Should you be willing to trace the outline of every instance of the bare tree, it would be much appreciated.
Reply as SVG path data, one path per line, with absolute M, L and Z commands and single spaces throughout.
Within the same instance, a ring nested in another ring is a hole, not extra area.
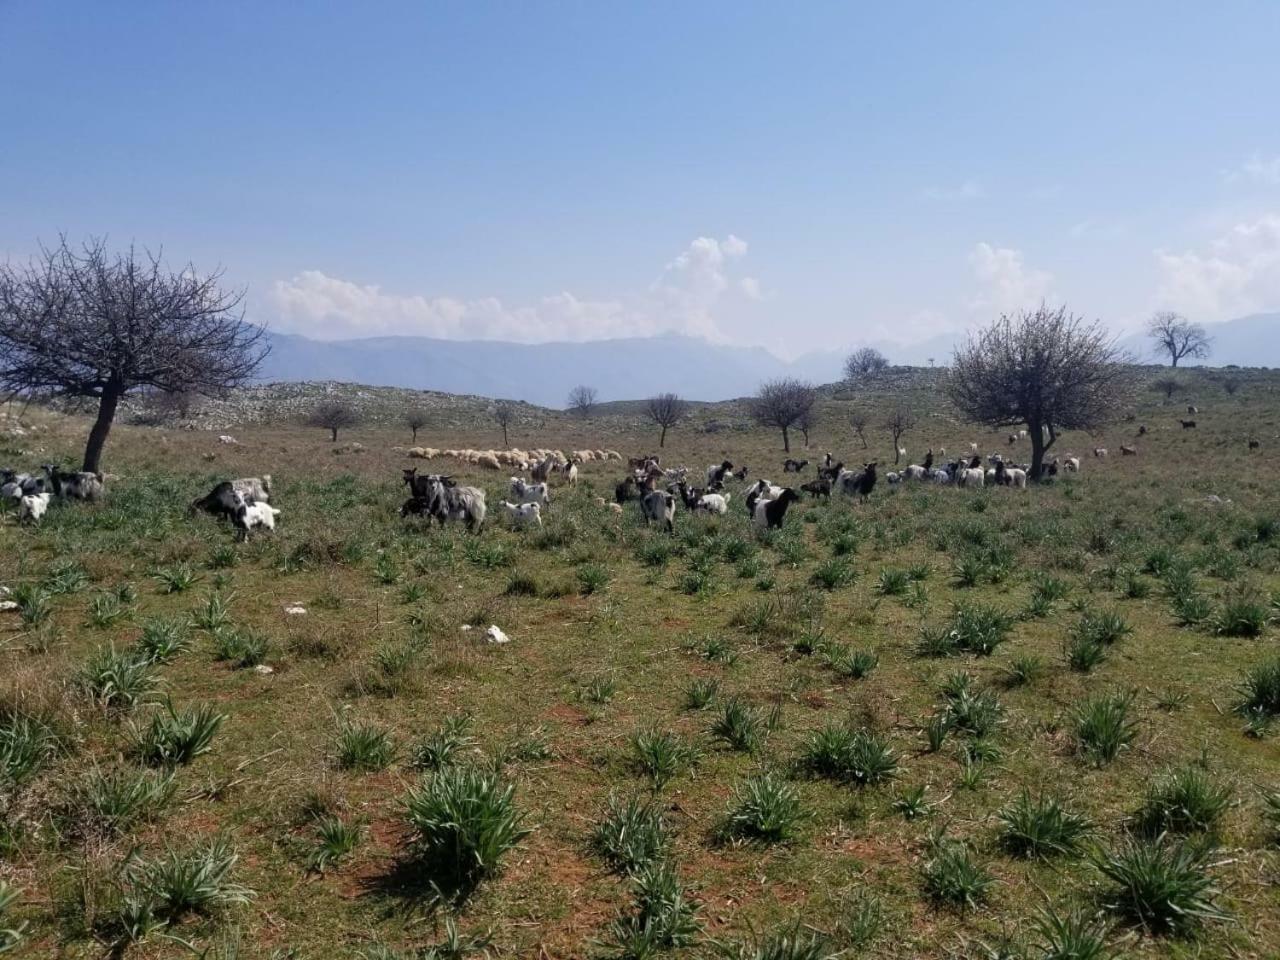
M 909 430 L 913 429 L 916 423 L 914 415 L 904 405 L 898 405 L 891 414 L 886 425 L 891 434 L 895 456 L 894 461 L 895 465 L 899 463 L 900 457 L 900 440 Z
M 353 407 L 343 401 L 327 401 L 322 403 L 312 412 L 307 421 L 309 425 L 329 430 L 331 434 L 331 442 L 337 442 L 339 430 L 354 426 L 360 422 L 359 416 Z
M 1242 384 L 1241 380 L 1237 377 L 1229 375 L 1222 378 L 1221 385 L 1224 391 L 1230 396 L 1235 396 L 1241 388 Z
M 594 387 L 579 385 L 571 390 L 568 397 L 568 409 L 584 419 L 589 418 L 593 411 L 597 402 L 598 393 Z
M 508 437 L 509 426 L 515 415 L 514 405 L 510 401 L 500 400 L 494 405 L 493 414 L 494 420 L 502 429 L 504 447 L 509 449 L 510 445 Z
M 412 442 L 416 443 L 418 431 L 430 422 L 430 418 L 428 412 L 422 408 L 412 408 L 405 415 L 405 423 L 411 429 L 412 437 Z
M 664 446 L 666 434 L 669 428 L 675 426 L 686 415 L 688 404 L 675 393 L 667 392 L 652 397 L 647 401 L 646 412 L 649 418 L 661 428 L 660 443 L 660 448 Z
M 792 378 L 782 378 L 765 382 L 751 403 L 752 416 L 761 425 L 780 429 L 784 440 L 784 452 L 790 452 L 789 431 L 813 406 L 816 400 L 816 394 L 812 385 Z
M 1035 311 L 1004 316 L 957 348 L 944 389 L 965 417 L 996 428 L 1026 424 L 1032 445 L 1031 476 L 1040 478 L 1045 454 L 1056 440 L 1060 429 L 1096 430 L 1115 418 L 1131 398 L 1131 376 L 1124 365 L 1130 359 L 1119 351 L 1098 322 L 1089 323 L 1061 308 L 1054 310 L 1042 306 Z
M 1182 386 L 1181 381 L 1174 377 L 1162 377 L 1151 381 L 1151 389 L 1164 394 L 1166 401 L 1172 399 L 1173 394 Z
M 850 425 L 854 432 L 861 442 L 863 450 L 868 448 L 868 442 L 865 435 L 866 429 L 869 423 L 869 419 L 866 413 L 859 410 L 854 410 L 849 416 Z
M 159 392 L 155 400 L 156 407 L 164 420 L 186 420 L 190 418 L 197 404 L 198 396 L 193 390 L 185 389 Z
M 26 265 L 0 264 L 0 387 L 12 395 L 32 393 L 97 400 L 98 410 L 86 444 L 82 469 L 96 473 L 121 399 L 138 388 L 151 387 L 170 393 L 182 391 L 219 396 L 250 378 L 268 351 L 263 329 L 243 323 L 242 292 L 221 289 L 222 273 L 201 274 L 191 266 L 172 272 L 159 256 L 133 250 L 111 254 L 102 239 L 91 239 L 74 250 L 63 236 L 56 247 L 44 249 Z
M 870 347 L 864 347 L 850 353 L 844 362 L 844 372 L 845 380 L 852 383 L 871 378 L 888 368 L 889 362 L 880 352 Z
M 1176 368 L 1180 360 L 1189 357 L 1195 359 L 1207 358 L 1211 352 L 1211 340 L 1203 327 L 1174 312 L 1157 312 L 1148 322 L 1147 328 L 1148 336 L 1155 341 L 1160 352 L 1168 354 L 1172 367 Z
M 809 433 L 818 423 L 819 417 L 816 405 L 812 405 L 796 419 L 796 426 L 802 433 L 804 444 L 807 449 L 810 442 Z

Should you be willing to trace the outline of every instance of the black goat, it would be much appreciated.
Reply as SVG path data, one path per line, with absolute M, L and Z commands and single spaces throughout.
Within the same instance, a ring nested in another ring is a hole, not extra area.
M 789 458 L 784 461 L 784 472 L 789 472 L 800 473 L 809 465 L 809 460 L 798 460 Z
M 411 515 L 418 516 L 430 516 L 431 511 L 430 509 L 431 505 L 430 500 L 424 497 L 413 496 L 401 506 L 400 515 L 403 518 Z
M 799 494 L 793 489 L 786 487 L 776 499 L 758 502 L 755 508 L 754 517 L 757 526 L 764 526 L 770 529 L 776 529 L 781 527 L 790 504 L 799 500 Z
M 836 463 L 819 468 L 819 479 L 835 480 L 844 469 L 843 461 L 837 461 Z
M 1196 428 L 1197 424 L 1195 420 L 1179 420 L 1183 430 Z
M 877 470 L 878 461 L 872 461 L 865 464 L 863 470 L 846 483 L 846 493 L 855 493 L 864 500 L 868 498 L 872 492 L 878 479 Z
M 821 496 L 829 498 L 831 493 L 831 481 L 824 479 L 820 479 L 806 483 L 801 486 L 801 490 L 809 494 L 815 498 Z
M 639 499 L 641 495 L 634 477 L 629 475 L 615 486 L 615 501 L 620 504 L 626 503 L 627 501 Z
M 745 465 L 733 473 L 732 477 L 740 482 L 745 481 L 748 475 L 748 467 Z

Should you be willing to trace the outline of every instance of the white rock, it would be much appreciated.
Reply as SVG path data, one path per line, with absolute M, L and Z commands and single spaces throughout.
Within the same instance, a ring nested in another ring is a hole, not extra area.
M 256 673 L 263 675 L 269 675 L 274 673 L 274 668 L 266 664 L 258 664 L 253 668 Z
M 14 611 L 20 608 L 17 602 L 9 600 L 0 601 L 0 612 Z
M 496 625 L 490 625 L 485 632 L 485 636 L 488 642 L 499 644 L 505 644 L 510 642 L 510 638 Z
M 283 608 L 286 615 L 304 615 L 308 612 L 300 603 L 297 602 L 287 605 Z
M 471 624 L 464 624 L 460 627 L 462 632 L 467 632 L 473 629 Z

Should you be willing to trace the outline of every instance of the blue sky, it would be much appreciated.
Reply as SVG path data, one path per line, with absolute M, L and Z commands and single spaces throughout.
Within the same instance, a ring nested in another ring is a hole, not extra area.
M 539 341 L 678 331 L 767 346 L 785 355 L 873 340 L 917 341 L 1047 297 L 1126 330 L 1163 306 L 1209 322 L 1280 306 L 1280 4 L 1100 3 L 1043 4 L 467 3 L 0 3 L 0 130 L 0 256 L 24 257 L 60 231 L 158 247 L 202 270 L 221 263 L 231 284 L 247 286 L 252 316 L 280 329 L 327 337 L 400 333 Z

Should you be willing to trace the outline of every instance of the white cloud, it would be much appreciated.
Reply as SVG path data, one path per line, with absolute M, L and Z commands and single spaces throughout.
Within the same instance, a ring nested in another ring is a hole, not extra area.
M 969 254 L 969 262 L 981 290 L 970 306 L 975 312 L 1002 313 L 1034 308 L 1049 298 L 1053 278 L 1050 273 L 1026 266 L 1021 251 L 1011 248 L 999 248 L 980 241 Z
M 985 190 L 981 184 L 972 180 L 967 180 L 957 186 L 947 187 L 933 186 L 925 189 L 922 193 L 923 199 L 935 201 L 963 201 L 983 199 L 987 195 Z
M 1236 170 L 1227 172 L 1226 179 L 1232 181 L 1247 180 L 1267 185 L 1280 185 L 1280 155 L 1267 158 L 1258 153 L 1254 153 Z
M 579 341 L 672 332 L 723 340 L 713 312 L 732 288 L 737 295 L 756 299 L 760 293 L 759 280 L 748 276 L 733 284 L 730 263 L 746 257 L 748 244 L 732 234 L 724 240 L 700 236 L 668 264 L 646 292 L 610 300 L 584 300 L 567 291 L 542 298 L 532 304 L 512 306 L 493 296 L 469 300 L 388 293 L 376 285 L 363 285 L 311 270 L 273 284 L 267 303 L 276 316 L 278 328 L 322 339 L 400 335 L 416 335 L 447 339 L 485 339 L 521 342 Z
M 1270 213 L 1250 222 L 1240 223 L 1214 241 L 1206 251 L 1177 253 L 1157 250 L 1156 255 L 1163 275 L 1159 293 L 1160 303 L 1206 321 L 1226 319 L 1242 314 L 1280 308 L 1280 215 Z

